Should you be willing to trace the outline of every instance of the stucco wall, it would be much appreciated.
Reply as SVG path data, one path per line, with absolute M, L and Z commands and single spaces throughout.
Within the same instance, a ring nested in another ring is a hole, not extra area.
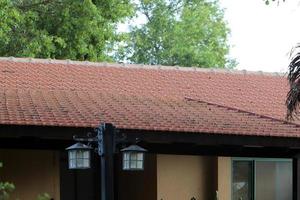
M 216 163 L 216 157 L 195 156 L 173 155 L 163 155 L 159 154 L 157 157 L 157 200 L 189 200 L 194 197 L 197 200 L 207 200 L 214 199 L 215 195 L 216 187 L 216 176 L 217 172 Z
M 229 157 L 218 157 L 218 200 L 231 200 L 231 158 Z
M 11 199 L 30 200 L 34 200 L 37 198 L 38 194 L 47 193 L 55 200 L 59 200 L 59 166 L 58 153 L 53 151 L 31 150 L 0 150 L 0 161 L 3 162 L 3 166 L 0 170 L 0 181 L 7 181 L 11 182 L 15 184 L 16 188 L 11 197 Z

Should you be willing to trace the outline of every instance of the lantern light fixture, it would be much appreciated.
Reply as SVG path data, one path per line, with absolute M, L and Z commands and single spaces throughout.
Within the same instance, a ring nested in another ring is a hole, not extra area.
M 65 149 L 69 152 L 68 153 L 69 169 L 87 169 L 91 167 L 91 152 L 92 148 L 91 147 L 80 142 L 77 143 Z
M 105 162 L 105 154 L 108 155 L 108 152 L 105 153 L 104 146 L 104 139 L 103 135 L 105 127 L 105 124 L 94 130 L 96 134 L 94 137 L 92 133 L 88 133 L 87 137 L 80 137 L 74 136 L 73 138 L 77 143 L 67 148 L 68 154 L 69 169 L 86 169 L 91 168 L 91 151 L 95 148 L 92 148 L 91 144 L 97 144 L 95 150 L 97 149 L 98 154 L 103 162 Z M 144 170 L 145 153 L 147 150 L 135 144 L 119 150 L 122 154 L 122 169 L 128 171 L 139 171 Z M 126 138 L 118 137 L 115 135 L 115 131 L 112 131 L 111 135 L 108 136 L 115 139 L 112 140 L 112 146 L 110 146 L 111 150 L 105 150 L 107 151 L 111 151 L 112 155 L 115 152 L 117 144 L 126 142 Z M 86 145 L 80 142 L 86 142 L 89 144 Z M 136 138 L 136 143 L 140 141 Z
M 95 128 L 93 132 L 89 132 L 86 137 L 78 137 L 74 134 L 73 138 L 77 143 L 67 148 L 68 153 L 69 169 L 87 169 L 91 167 L 91 150 L 96 150 L 100 157 L 101 175 L 101 199 L 114 199 L 114 183 L 113 179 L 114 175 L 114 171 L 112 166 L 114 166 L 114 154 L 118 151 L 116 151 L 119 144 L 129 143 L 130 141 L 127 137 L 127 135 L 121 135 L 114 125 L 110 123 L 102 123 L 99 127 Z M 122 153 L 122 165 L 123 170 L 139 171 L 144 170 L 144 161 L 145 153 L 147 150 L 137 145 L 132 145 L 120 150 Z M 135 138 L 136 142 L 140 142 L 139 138 Z M 82 144 L 87 143 L 88 145 Z
M 127 170 L 134 171 L 144 170 L 144 161 L 145 153 L 147 150 L 137 145 L 131 145 L 128 147 L 124 148 L 120 150 L 122 153 L 122 166 L 123 170 Z

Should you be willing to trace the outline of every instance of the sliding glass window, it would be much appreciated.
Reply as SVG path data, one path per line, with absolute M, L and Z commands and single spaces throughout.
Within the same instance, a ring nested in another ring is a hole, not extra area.
M 232 188 L 232 194 L 233 200 L 252 200 L 253 198 L 253 181 L 254 183 L 253 176 L 253 163 L 252 161 L 234 160 L 232 165 L 233 169 Z
M 235 200 L 292 200 L 292 160 L 288 159 L 241 159 L 233 159 L 232 166 L 232 199 Z

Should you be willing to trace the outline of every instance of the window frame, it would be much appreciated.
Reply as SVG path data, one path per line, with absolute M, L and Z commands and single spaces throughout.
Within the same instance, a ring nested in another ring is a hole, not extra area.
M 252 189 L 253 187 L 252 195 L 253 199 L 250 200 L 256 200 L 256 195 L 255 191 L 256 185 L 256 162 L 290 162 L 293 166 L 293 159 L 291 158 L 269 158 L 251 157 L 231 157 L 231 171 L 230 188 L 231 188 L 230 192 L 231 196 L 231 200 L 233 200 L 233 189 L 232 185 L 233 181 L 233 162 L 236 161 L 251 161 L 252 163 L 252 171 L 253 169 L 252 176 L 253 184 Z M 292 172 L 293 174 L 293 171 Z

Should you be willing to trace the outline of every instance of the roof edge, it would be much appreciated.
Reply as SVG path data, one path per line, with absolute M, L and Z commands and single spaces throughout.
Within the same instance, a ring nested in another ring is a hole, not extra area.
M 276 72 L 251 71 L 245 70 L 241 70 L 222 68 L 210 68 L 188 67 L 175 66 L 155 65 L 136 64 L 118 63 L 101 62 L 81 61 L 77 61 L 68 59 L 64 60 L 56 59 L 43 59 L 39 58 L 21 57 L 0 57 L 0 61 L 20 62 L 29 63 L 55 64 L 74 65 L 80 65 L 100 67 L 110 67 L 125 68 L 142 69 L 165 70 L 169 70 L 190 71 L 210 73 L 228 73 L 232 74 L 251 75 L 277 76 L 284 77 L 286 73 Z

